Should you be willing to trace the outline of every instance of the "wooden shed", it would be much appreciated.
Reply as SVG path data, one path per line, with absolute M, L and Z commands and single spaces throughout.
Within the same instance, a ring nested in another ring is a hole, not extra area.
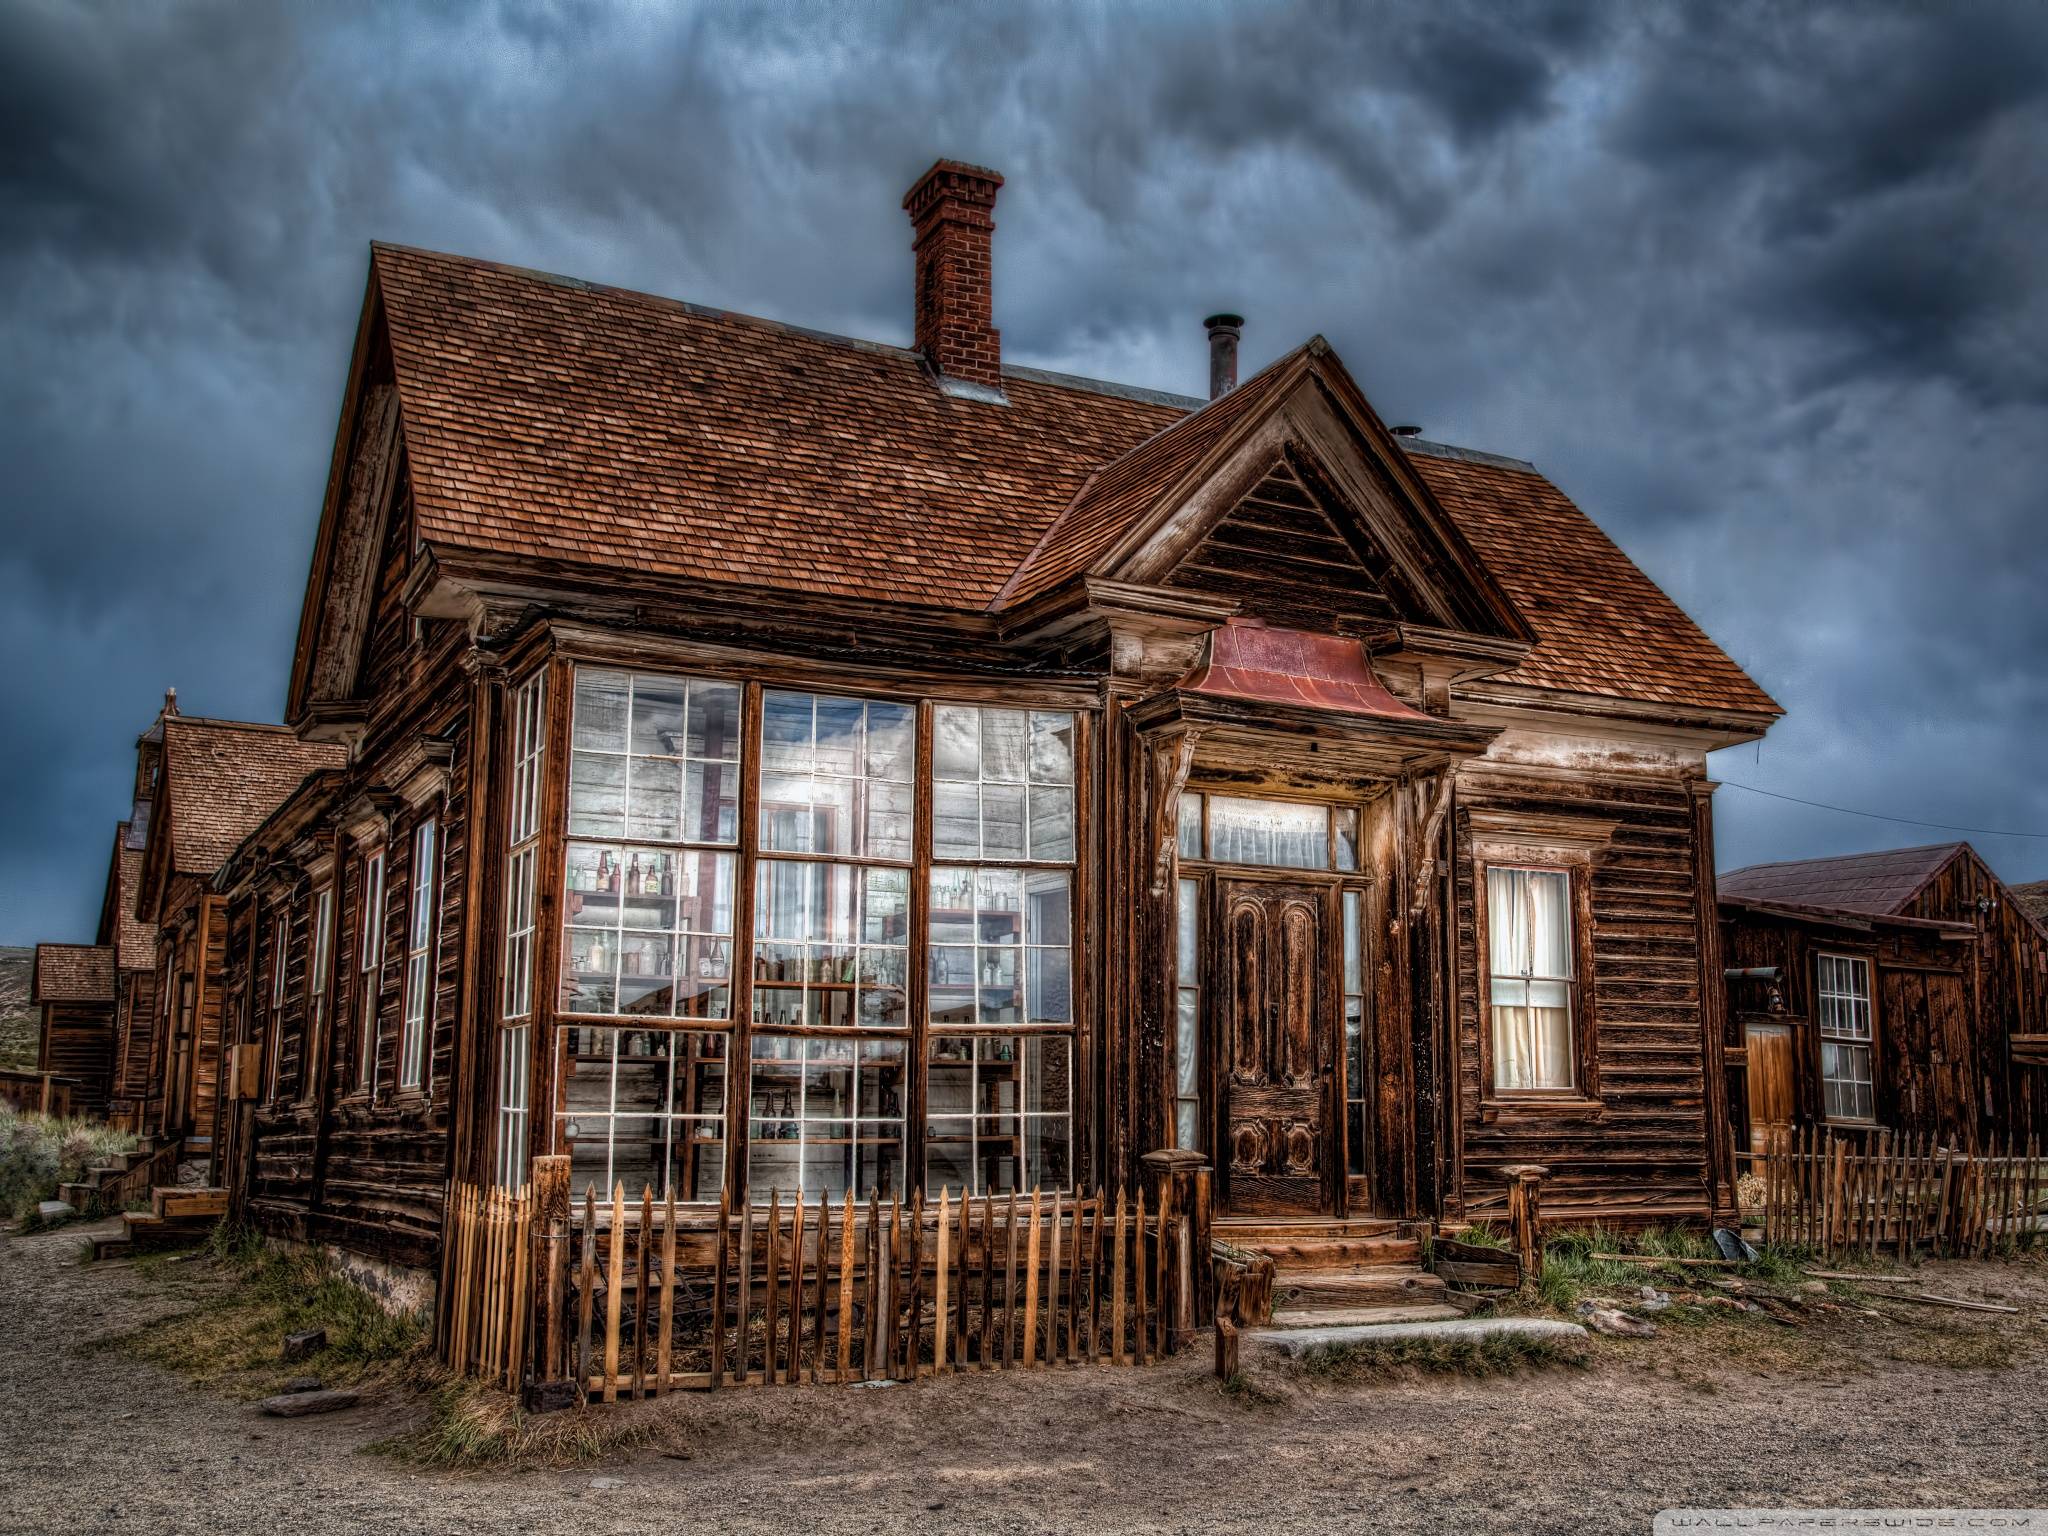
M 1738 1148 L 1759 1149 L 1774 1125 L 1824 1125 L 1850 1134 L 1882 1130 L 1927 1134 L 1954 1145 L 1978 1149 L 1995 1136 L 2025 1139 L 2048 1129 L 2048 929 L 1966 842 L 1753 866 L 1721 875 L 1719 893 L 1728 975 L 1731 1127 Z
M 97 1117 L 105 1112 L 112 1061 L 112 1033 L 114 998 L 114 955 L 107 946 L 43 943 L 36 946 L 30 1001 L 42 1012 L 38 1071 L 70 1079 L 69 1106 L 71 1113 Z
M 1149 1153 L 1212 1167 L 1219 1231 L 1408 1245 L 1434 1222 L 1501 1214 L 1511 1167 L 1542 1163 L 1554 1220 L 1702 1222 L 1732 1212 L 1707 752 L 1763 733 L 1779 708 L 1531 463 L 1391 431 L 1320 336 L 1238 383 L 1234 318 L 1212 317 L 1209 400 L 1002 364 L 989 306 L 994 174 L 943 161 L 914 187 L 914 346 L 849 339 L 463 257 L 375 246 L 293 662 L 288 724 L 333 759 L 283 797 L 215 873 L 225 1001 L 217 1072 L 243 1100 L 229 1166 L 246 1217 L 262 1227 L 428 1271 L 440 1260 L 451 1187 L 523 1186 L 536 1155 L 568 1157 L 575 1188 L 647 1187 L 701 1213 L 780 1200 L 1135 1187 Z

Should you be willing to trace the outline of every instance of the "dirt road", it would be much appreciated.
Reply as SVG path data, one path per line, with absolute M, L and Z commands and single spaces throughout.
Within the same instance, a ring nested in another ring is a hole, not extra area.
M 665 1449 L 599 1468 L 484 1477 L 425 1473 L 365 1449 L 402 1426 L 413 1405 L 372 1402 L 327 1419 L 270 1420 L 94 1344 L 192 1303 L 217 1281 L 201 1266 L 81 1265 L 77 1231 L 0 1239 L 0 1531 L 81 1533 L 572 1532 L 779 1530 L 806 1532 L 1228 1531 L 1632 1532 L 1646 1532 L 1652 1512 L 1669 1505 L 2048 1505 L 2048 1270 L 2041 1266 L 1942 1266 L 1940 1285 L 1953 1294 L 2006 1295 L 2023 1315 L 1947 1314 L 1941 1340 L 1988 1326 L 2012 1341 L 2002 1369 L 1909 1363 L 1941 1356 L 1899 1321 L 1857 1322 L 1852 1352 L 1790 1372 L 1701 1337 L 1605 1345 L 1589 1370 L 1342 1386 L 1282 1378 L 1272 1402 L 1223 1395 L 1194 1358 L 1151 1371 L 954 1379 L 881 1390 L 730 1391 L 622 1410 L 660 1415 Z

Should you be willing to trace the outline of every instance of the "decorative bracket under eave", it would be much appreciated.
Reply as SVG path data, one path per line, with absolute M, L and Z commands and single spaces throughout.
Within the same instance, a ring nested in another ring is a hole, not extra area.
M 1203 733 L 1198 728 L 1178 731 L 1172 741 L 1161 739 L 1154 745 L 1151 762 L 1154 781 L 1153 808 L 1153 876 L 1149 893 L 1153 899 L 1164 898 L 1173 875 L 1178 835 L 1179 804 L 1193 765 L 1196 748 Z

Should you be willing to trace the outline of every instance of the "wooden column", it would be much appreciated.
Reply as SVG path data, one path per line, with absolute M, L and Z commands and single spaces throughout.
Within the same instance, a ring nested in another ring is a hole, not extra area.
M 1688 784 L 1692 805 L 1697 947 L 1699 954 L 1699 999 L 1703 1057 L 1706 1185 L 1712 1221 L 1718 1225 L 1739 1225 L 1739 1202 L 1736 1192 L 1732 1123 L 1728 1111 L 1728 1088 L 1726 1059 L 1727 995 L 1720 938 L 1712 824 L 1712 797 L 1716 784 L 1699 779 Z
M 465 880 L 461 983 L 448 1086 L 452 1111 L 451 1178 L 479 1184 L 489 1179 L 489 1092 L 493 1077 L 498 966 L 496 940 L 501 927 L 504 802 L 495 746 L 504 726 L 505 673 L 491 654 L 474 646 L 461 659 L 469 682 L 467 795 L 468 864 Z
M 1205 1155 L 1189 1149 L 1168 1148 L 1146 1152 L 1141 1161 L 1152 1208 L 1174 1213 L 1183 1224 L 1179 1250 L 1171 1262 L 1171 1291 L 1157 1298 L 1157 1304 L 1169 1313 L 1171 1346 L 1177 1348 L 1186 1336 L 1215 1316 L 1215 1280 L 1212 1259 L 1212 1169 Z

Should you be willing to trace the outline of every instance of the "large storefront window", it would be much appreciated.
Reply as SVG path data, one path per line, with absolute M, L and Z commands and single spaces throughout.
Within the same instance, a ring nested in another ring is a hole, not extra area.
M 976 1192 L 1063 1186 L 1071 1182 L 1073 1047 L 1073 863 L 1075 856 L 1075 724 L 1069 712 L 939 706 L 934 713 L 934 861 L 930 878 L 927 973 L 929 1004 L 925 1186 L 965 1185 Z
M 1075 1035 L 1076 719 L 1069 711 L 981 708 L 833 695 L 596 667 L 576 669 L 570 733 L 552 1144 L 571 1156 L 574 1183 L 709 1202 L 738 1185 L 753 1199 L 1006 1190 L 1071 1186 L 1077 1047 Z
M 902 703 L 769 689 L 763 696 L 758 857 L 755 868 L 752 1036 L 748 1114 L 749 1184 L 756 1197 L 770 1192 L 905 1194 L 903 1178 L 911 884 L 917 785 L 916 710 Z

